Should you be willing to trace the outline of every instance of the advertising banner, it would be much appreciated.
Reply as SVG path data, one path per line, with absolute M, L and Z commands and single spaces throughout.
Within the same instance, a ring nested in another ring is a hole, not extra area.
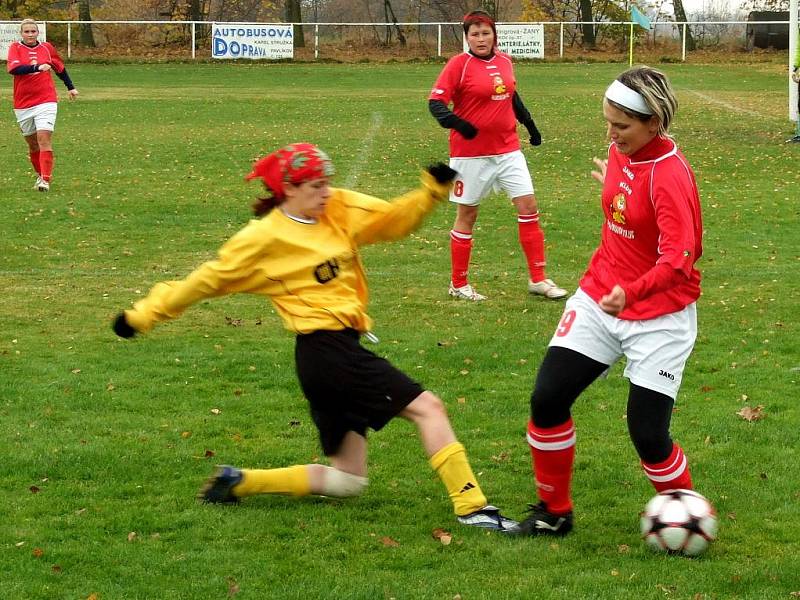
M 293 32 L 292 25 L 274 24 L 217 23 L 212 23 L 212 57 L 222 59 L 293 59 Z
M 496 26 L 498 41 L 498 46 L 501 51 L 516 58 L 533 59 L 544 59 L 544 26 L 539 24 L 505 25 L 499 24 Z M 464 51 L 468 51 L 468 45 L 465 36 L 463 42 Z

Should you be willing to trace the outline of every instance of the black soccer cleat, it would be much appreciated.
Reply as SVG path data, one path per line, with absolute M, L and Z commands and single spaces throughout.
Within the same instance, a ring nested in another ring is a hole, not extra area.
M 508 532 L 509 535 L 518 536 L 538 536 L 542 535 L 553 536 L 563 536 L 573 530 L 573 515 L 571 511 L 565 514 L 559 515 L 554 514 L 548 511 L 545 502 L 540 502 L 535 505 L 529 505 L 529 511 L 531 514 L 516 526 L 511 528 Z
M 242 471 L 232 466 L 224 465 L 220 465 L 209 479 L 203 485 L 198 494 L 198 499 L 205 503 L 238 504 L 240 499 L 232 493 L 232 488 L 241 482 L 243 477 Z

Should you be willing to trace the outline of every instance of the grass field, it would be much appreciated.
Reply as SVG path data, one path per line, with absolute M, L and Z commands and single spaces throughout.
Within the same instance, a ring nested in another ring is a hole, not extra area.
M 260 497 L 236 507 L 202 506 L 193 497 L 215 463 L 270 467 L 319 460 L 320 449 L 293 371 L 292 340 L 264 300 L 241 296 L 201 303 L 176 320 L 130 342 L 114 338 L 109 320 L 158 281 L 183 277 L 244 223 L 258 188 L 242 182 L 253 158 L 290 141 L 315 141 L 334 157 L 338 184 L 388 198 L 412 187 L 422 165 L 446 158 L 446 135 L 427 113 L 426 96 L 441 64 L 383 65 L 74 65 L 69 70 L 82 95 L 75 103 L 60 103 L 53 189 L 47 196 L 30 191 L 34 179 L 11 113 L 10 76 L 0 80 L 0 196 L 0 567 L 3 597 L 31 599 L 274 598 L 587 598 L 774 599 L 800 596 L 800 498 L 798 310 L 800 146 L 782 143 L 794 130 L 786 115 L 786 68 L 779 65 L 667 65 L 681 104 L 673 132 L 697 172 L 705 216 L 704 294 L 699 303 L 700 333 L 675 411 L 672 433 L 689 455 L 697 488 L 714 502 L 720 515 L 720 539 L 699 560 L 654 555 L 638 539 L 638 513 L 652 494 L 627 437 L 624 416 L 626 385 L 619 366 L 587 391 L 574 409 L 578 440 L 575 483 L 576 533 L 562 540 L 511 540 L 461 527 L 454 521 L 444 489 L 429 468 L 412 426 L 398 421 L 371 437 L 370 486 L 364 496 L 349 501 Z M 379 352 L 443 397 L 489 499 L 517 517 L 534 497 L 524 430 L 532 380 L 563 305 L 527 296 L 513 210 L 497 196 L 480 213 L 472 280 L 491 300 L 476 306 L 447 299 L 451 207 L 443 206 L 407 241 L 365 248 Z M 599 188 L 589 176 L 592 156 L 605 153 L 601 95 L 621 64 L 518 65 L 518 88 L 543 131 L 544 145 L 527 149 L 547 236 L 551 276 L 573 290 L 600 235 Z M 761 405 L 763 418 L 749 423 L 736 412 Z M 450 530 L 454 541 L 445 547 L 431 535 L 436 527 Z

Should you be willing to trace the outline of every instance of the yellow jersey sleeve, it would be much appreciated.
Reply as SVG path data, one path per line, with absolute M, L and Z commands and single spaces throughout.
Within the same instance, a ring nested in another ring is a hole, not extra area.
M 420 187 L 388 202 L 377 198 L 356 192 L 343 190 L 343 204 L 346 210 L 346 228 L 357 245 L 400 239 L 406 236 L 420 225 L 423 219 L 432 209 L 437 201 L 447 198 L 451 184 L 437 182 L 435 178 L 427 172 L 423 172 L 421 176 Z
M 217 259 L 204 263 L 183 280 L 163 282 L 155 285 L 146 297 L 136 302 L 133 308 L 125 311 L 126 319 L 134 329 L 140 332 L 148 332 L 156 323 L 177 318 L 191 305 L 203 299 L 239 292 L 246 292 L 258 288 L 260 280 L 256 267 L 264 253 L 269 237 L 259 221 L 251 221 L 251 223 L 231 238 L 219 251 Z

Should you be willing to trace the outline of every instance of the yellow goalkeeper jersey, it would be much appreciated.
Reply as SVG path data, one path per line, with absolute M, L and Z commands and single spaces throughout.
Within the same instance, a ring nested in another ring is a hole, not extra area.
M 259 294 L 270 298 L 288 330 L 298 333 L 349 328 L 364 332 L 371 328 L 372 322 L 366 312 L 368 293 L 366 278 L 359 254 L 359 245 L 402 238 L 415 229 L 437 201 L 447 197 L 450 185 L 438 183 L 429 173 L 423 172 L 420 187 L 390 202 L 348 190 L 333 188 L 324 214 L 315 222 L 301 222 L 286 215 L 278 207 L 260 219 L 251 221 L 221 247 L 216 259 L 203 264 L 183 280 L 157 283 L 146 297 L 136 302 L 133 309 L 125 311 L 127 322 L 139 332 L 148 332 L 156 323 L 176 318 L 190 305 L 207 298 L 242 292 Z

